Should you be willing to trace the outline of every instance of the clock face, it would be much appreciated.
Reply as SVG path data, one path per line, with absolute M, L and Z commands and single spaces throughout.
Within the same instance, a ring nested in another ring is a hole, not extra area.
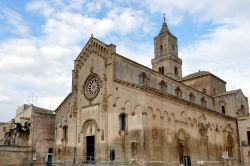
M 95 98 L 98 94 L 100 90 L 102 82 L 101 84 L 101 82 L 100 78 L 96 75 L 92 75 L 88 77 L 85 83 L 84 89 L 84 93 L 87 99 L 91 99 L 90 100 Z

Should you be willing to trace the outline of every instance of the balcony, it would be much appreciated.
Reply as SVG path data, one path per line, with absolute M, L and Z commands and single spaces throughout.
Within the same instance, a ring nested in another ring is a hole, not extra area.
M 250 141 L 241 141 L 241 146 L 250 146 Z

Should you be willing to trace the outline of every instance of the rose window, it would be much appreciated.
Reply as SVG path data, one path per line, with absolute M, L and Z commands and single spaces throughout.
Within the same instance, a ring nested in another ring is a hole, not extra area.
M 101 86 L 101 81 L 98 76 L 94 75 L 93 75 L 89 77 L 88 77 L 85 83 L 85 85 L 84 89 L 85 93 L 84 93 L 87 99 L 94 99 L 98 94 L 100 90 Z

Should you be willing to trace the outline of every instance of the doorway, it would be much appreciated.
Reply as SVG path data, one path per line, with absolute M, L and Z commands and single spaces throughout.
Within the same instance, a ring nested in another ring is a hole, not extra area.
M 86 136 L 86 147 L 87 145 L 86 150 L 86 155 L 87 153 L 86 157 L 86 161 L 89 163 L 94 162 L 95 160 L 95 136 Z
M 179 160 L 181 164 L 183 164 L 184 154 L 184 148 L 183 143 L 179 143 Z

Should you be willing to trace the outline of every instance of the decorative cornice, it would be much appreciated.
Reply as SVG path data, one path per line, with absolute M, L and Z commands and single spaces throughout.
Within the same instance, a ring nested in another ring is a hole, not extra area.
M 85 63 L 87 59 L 90 55 L 94 54 L 104 59 L 107 59 L 110 51 L 109 46 L 95 38 L 91 37 L 76 59 L 75 62 L 75 68 L 81 68 Z
M 171 60 L 177 63 L 182 64 L 182 60 L 178 57 L 175 55 L 170 53 L 169 55 L 164 55 L 158 56 L 151 60 L 153 64 L 154 63 L 157 63 L 161 61 L 167 60 Z

